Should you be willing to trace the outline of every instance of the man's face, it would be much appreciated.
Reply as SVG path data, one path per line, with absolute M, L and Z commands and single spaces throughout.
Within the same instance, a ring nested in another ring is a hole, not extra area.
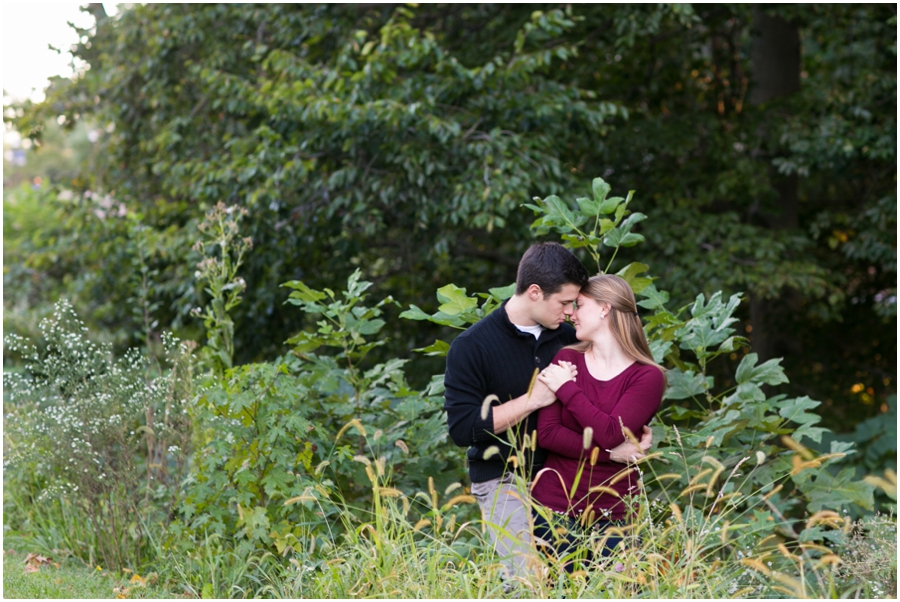
M 535 322 L 548 329 L 555 329 L 574 314 L 574 303 L 580 292 L 580 287 L 574 284 L 566 284 L 557 292 L 545 298 L 541 292 L 532 307 L 532 318 Z

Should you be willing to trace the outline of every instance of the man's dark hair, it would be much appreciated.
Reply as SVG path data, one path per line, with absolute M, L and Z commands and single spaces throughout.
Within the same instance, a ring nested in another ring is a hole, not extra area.
M 523 255 L 518 267 L 516 283 L 516 294 L 523 294 L 531 284 L 537 284 L 542 290 L 545 298 L 560 291 L 565 284 L 574 284 L 580 287 L 585 286 L 589 279 L 588 272 L 579 259 L 561 244 L 553 242 L 546 242 L 533 244 Z

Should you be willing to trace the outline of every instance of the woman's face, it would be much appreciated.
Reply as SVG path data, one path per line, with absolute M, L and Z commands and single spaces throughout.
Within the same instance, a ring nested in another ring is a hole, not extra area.
M 573 318 L 574 323 L 576 327 L 576 337 L 580 340 L 584 341 L 593 339 L 595 335 L 599 332 L 605 320 L 600 317 L 609 311 L 608 307 L 602 306 L 590 297 L 580 293 L 577 298 L 576 303 L 576 309 Z

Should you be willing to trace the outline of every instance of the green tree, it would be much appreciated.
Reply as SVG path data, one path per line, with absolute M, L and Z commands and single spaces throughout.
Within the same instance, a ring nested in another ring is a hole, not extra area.
M 743 330 L 780 335 L 751 342 L 764 355 L 784 356 L 793 394 L 823 398 L 836 420 L 876 413 L 896 384 L 896 17 L 889 5 L 782 5 L 757 9 L 742 5 L 586 5 L 577 7 L 484 5 L 143 5 L 110 19 L 102 15 L 75 53 L 92 67 L 75 84 L 53 88 L 44 104 L 25 107 L 13 124 L 25 135 L 39 139 L 46 120 L 63 114 L 66 125 L 87 119 L 103 127 L 94 170 L 85 170 L 64 229 L 45 238 L 44 254 L 73 257 L 64 271 L 104 323 L 129 337 L 142 330 L 126 299 L 135 297 L 129 269 L 140 256 L 155 274 L 151 289 L 159 322 L 183 329 L 199 295 L 192 273 L 199 258 L 188 250 L 203 212 L 220 201 L 247 209 L 245 230 L 255 243 L 243 266 L 247 292 L 234 317 L 236 363 L 274 355 L 285 338 L 303 328 L 305 318 L 286 310 L 279 282 L 298 279 L 319 290 L 359 269 L 385 293 L 436 310 L 430 291 L 449 281 L 478 291 L 513 281 L 516 258 L 530 241 L 527 222 L 517 207 L 535 197 L 576 190 L 586 174 L 600 174 L 618 189 L 638 189 L 657 221 L 636 228 L 645 237 L 663 288 L 681 305 L 703 291 L 743 292 L 767 305 L 765 324 L 745 301 L 737 311 Z M 800 87 L 789 94 L 757 95 L 766 88 L 766 53 L 772 21 L 798 36 Z M 383 332 L 394 340 L 385 352 L 424 346 L 440 334 L 436 326 L 410 335 L 389 318 Z M 97 224 L 92 212 L 108 192 L 131 215 Z M 155 242 L 142 257 L 129 234 L 129 218 L 146 226 Z M 779 201 L 784 181 L 797 188 L 795 210 Z M 610 268 L 615 272 L 633 259 L 620 252 Z

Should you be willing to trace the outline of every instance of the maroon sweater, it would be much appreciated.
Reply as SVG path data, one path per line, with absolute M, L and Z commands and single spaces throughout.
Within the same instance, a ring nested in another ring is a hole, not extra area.
M 540 410 L 538 417 L 538 444 L 550 453 L 532 491 L 534 499 L 553 510 L 577 516 L 590 504 L 597 519 L 619 520 L 625 517 L 627 509 L 620 499 L 608 493 L 589 493 L 590 488 L 602 485 L 613 488 L 621 496 L 634 492 L 636 477 L 633 470 L 612 485 L 609 481 L 627 467 L 623 464 L 601 460 L 591 467 L 589 460 L 594 447 L 609 451 L 624 441 L 621 425 L 627 426 L 639 439 L 643 425 L 647 425 L 660 406 L 665 386 L 664 374 L 657 367 L 634 363 L 609 381 L 601 381 L 592 377 L 586 365 L 584 354 L 571 349 L 562 349 L 552 362 L 569 361 L 578 368 L 577 380 L 564 383 L 556 393 L 558 401 Z M 591 449 L 583 448 L 583 430 L 589 426 L 593 429 Z M 574 495 L 569 495 L 577 474 L 583 464 L 583 470 Z

